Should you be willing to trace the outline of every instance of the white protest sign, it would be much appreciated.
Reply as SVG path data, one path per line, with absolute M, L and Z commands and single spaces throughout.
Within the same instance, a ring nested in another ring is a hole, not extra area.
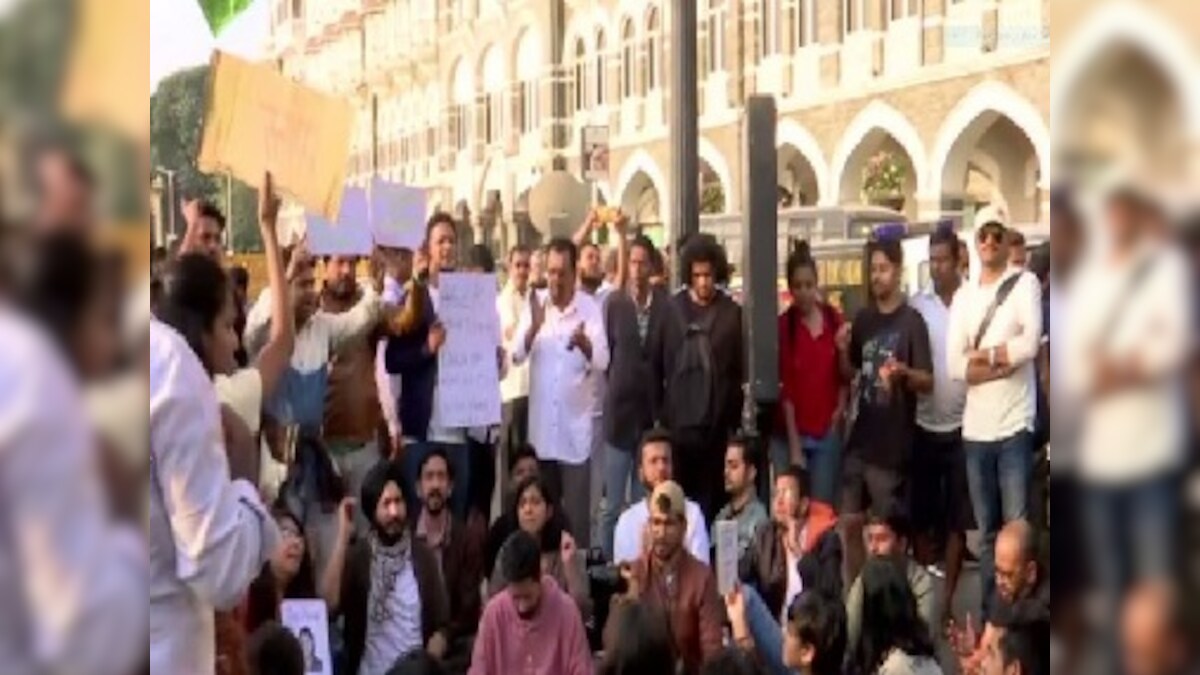
M 501 419 L 501 406 L 497 352 L 500 342 L 499 316 L 496 308 L 497 284 L 495 275 L 454 273 L 440 275 L 438 290 L 438 318 L 446 330 L 447 338 L 439 353 L 437 412 L 440 423 L 449 428 L 483 427 L 498 424 Z
M 736 521 L 719 521 L 715 524 L 716 552 L 716 564 L 718 590 L 722 597 L 733 591 L 738 578 L 738 561 L 739 557 L 738 536 L 738 525 Z
M 390 183 L 375 178 L 371 183 L 369 199 L 369 218 L 374 241 L 377 245 L 392 248 L 402 248 L 416 251 L 424 243 L 427 207 L 426 191 L 424 189 Z
M 306 213 L 305 218 L 308 248 L 314 255 L 366 256 L 371 254 L 373 247 L 372 237 L 368 217 L 368 201 L 366 191 L 359 188 L 347 188 L 342 196 L 339 216 L 336 224 L 328 222 L 323 216 L 312 212 Z
M 328 616 L 325 602 L 321 600 L 284 600 L 281 605 L 280 615 L 282 624 L 298 638 L 304 659 L 304 672 L 308 674 L 333 675 L 333 664 L 328 633 Z

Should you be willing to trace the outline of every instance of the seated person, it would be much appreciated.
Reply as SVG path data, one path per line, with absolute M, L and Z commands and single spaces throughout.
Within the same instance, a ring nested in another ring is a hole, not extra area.
M 756 651 L 770 675 L 842 675 L 847 646 L 845 608 L 842 599 L 820 591 L 805 590 L 793 600 L 787 612 L 787 619 L 782 628 L 770 614 L 758 593 L 751 587 L 739 585 L 725 600 L 731 626 L 732 639 L 743 649 Z
M 759 459 L 757 450 L 746 438 L 738 436 L 730 440 L 726 450 L 724 476 L 725 488 L 730 502 L 719 511 L 712 526 L 710 541 L 716 542 L 716 521 L 735 521 L 738 526 L 738 537 L 739 559 L 743 556 L 760 528 L 770 522 L 770 516 L 757 494 L 756 485 Z
M 650 539 L 647 532 L 651 517 L 650 503 L 648 499 L 630 507 L 619 518 L 614 539 L 614 562 L 619 564 L 632 562 L 641 559 L 649 547 Z M 641 447 L 640 472 L 647 494 L 652 494 L 659 485 L 672 480 L 673 472 L 672 445 L 670 434 L 663 429 L 652 429 L 643 436 Z M 686 523 L 684 542 L 689 553 L 696 559 L 707 566 L 710 562 L 710 545 L 706 523 L 698 505 L 688 499 L 685 503 Z
M 782 625 L 785 621 L 784 611 L 802 590 L 819 589 L 835 597 L 841 596 L 842 553 L 841 542 L 836 529 L 837 518 L 831 506 L 809 499 L 809 475 L 802 469 L 794 467 L 776 478 L 775 496 L 772 502 L 772 522 L 760 529 L 740 562 L 740 579 L 756 590 L 777 622 Z
M 904 571 L 910 589 L 916 601 L 918 614 L 933 632 L 941 626 L 939 598 L 934 581 L 926 569 L 909 556 L 911 529 L 909 518 L 894 507 L 890 513 L 871 511 L 864 531 L 869 558 L 893 561 Z M 847 598 L 848 633 L 850 649 L 857 648 L 862 632 L 862 611 L 863 593 L 861 575 L 853 584 Z
M 506 588 L 487 602 L 474 648 L 469 675 L 502 675 L 521 673 L 528 675 L 593 675 L 594 665 L 582 620 L 573 599 L 559 588 L 556 582 L 543 575 L 541 547 L 533 536 L 519 531 L 505 547 L 499 562 L 502 575 L 509 580 Z
M 623 565 L 622 574 L 628 585 L 627 593 L 614 598 L 608 626 L 604 629 L 606 651 L 612 648 L 616 639 L 616 620 L 625 604 L 641 602 L 661 609 L 668 615 L 676 657 L 686 675 L 697 675 L 704 664 L 716 656 L 722 649 L 725 614 L 716 590 L 716 581 L 711 570 L 684 548 L 684 536 L 687 530 L 686 502 L 681 488 L 671 480 L 659 483 L 648 500 L 653 509 L 650 524 L 650 542 L 645 551 L 636 561 Z
M 470 654 L 470 639 L 476 630 L 482 610 L 481 584 L 482 580 L 482 532 L 469 526 L 453 515 L 449 507 L 451 496 L 455 488 L 452 465 L 443 450 L 435 447 L 421 462 L 418 469 L 418 488 L 421 510 L 415 520 L 413 532 L 415 540 L 427 546 L 436 556 L 440 563 L 441 575 L 449 604 L 450 618 L 446 636 L 450 642 L 450 653 L 447 657 L 447 667 L 452 670 L 464 671 Z
M 517 487 L 528 478 L 540 475 L 540 466 L 536 451 L 532 446 L 527 445 L 518 449 L 511 459 L 509 467 L 509 480 L 502 503 L 506 509 L 491 526 L 487 534 L 484 573 L 485 578 L 492 578 L 500 550 L 509 537 L 519 529 L 517 512 L 509 507 L 515 504 L 513 493 Z M 568 530 L 565 515 L 556 510 L 551 517 L 553 527 L 563 530 Z

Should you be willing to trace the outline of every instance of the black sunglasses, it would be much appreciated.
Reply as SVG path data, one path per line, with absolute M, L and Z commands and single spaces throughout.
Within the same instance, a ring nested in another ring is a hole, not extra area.
M 977 239 L 981 243 L 991 240 L 997 243 L 1001 243 L 1004 241 L 1006 230 L 1001 226 L 993 224 L 989 224 L 982 227 L 978 232 Z

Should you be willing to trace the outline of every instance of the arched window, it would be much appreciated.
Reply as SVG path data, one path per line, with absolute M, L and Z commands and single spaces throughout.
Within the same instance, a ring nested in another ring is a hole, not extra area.
M 576 43 L 574 67 L 573 66 L 574 75 L 573 79 L 575 110 L 577 112 L 587 109 L 587 86 L 588 86 L 586 74 L 587 65 L 586 52 L 586 46 L 583 40 L 579 39 Z
M 652 91 L 661 87 L 662 81 L 660 52 L 661 42 L 661 30 L 660 15 L 657 8 L 651 8 L 648 16 L 647 25 L 645 68 L 644 80 L 646 89 Z
M 596 48 L 595 74 L 596 82 L 596 101 L 597 105 L 605 105 L 607 96 L 606 85 L 607 80 L 606 73 L 606 60 L 607 46 L 605 33 L 602 29 L 597 35 Z
M 497 142 L 502 138 L 503 120 L 502 104 L 504 87 L 507 82 L 503 57 L 499 49 L 493 46 L 487 52 L 483 62 L 483 79 L 482 86 L 484 93 L 484 109 L 483 113 L 484 129 L 484 141 L 490 145 Z
M 862 0 L 842 0 L 842 33 L 844 37 L 861 30 L 862 28 Z
M 777 34 L 778 26 L 776 0 L 758 0 L 757 5 L 756 28 L 757 55 L 759 61 L 778 52 L 778 38 Z
M 540 34 L 533 27 L 523 33 L 518 44 L 517 53 L 517 79 L 520 84 L 522 104 L 520 119 L 522 133 L 527 134 L 537 129 L 539 118 L 538 98 L 543 59 Z
M 635 93 L 636 81 L 636 62 L 635 29 L 632 19 L 625 19 L 622 30 L 622 82 L 621 91 L 624 98 L 632 97 Z
M 454 70 L 453 89 L 453 99 L 454 105 L 452 110 L 451 127 L 452 142 L 455 149 L 460 151 L 465 149 L 467 145 L 469 120 L 475 92 L 474 83 L 470 66 L 465 59 L 461 59 Z
M 706 36 L 706 48 L 704 57 L 705 67 L 702 75 L 706 76 L 714 72 L 721 72 L 725 70 L 725 37 L 726 15 L 727 9 L 725 0 L 708 0 L 708 10 L 704 20 Z
M 788 37 L 786 49 L 789 53 L 793 53 L 814 43 L 812 31 L 814 17 L 812 0 L 785 0 L 786 4 L 785 17 L 787 24 L 785 32 Z

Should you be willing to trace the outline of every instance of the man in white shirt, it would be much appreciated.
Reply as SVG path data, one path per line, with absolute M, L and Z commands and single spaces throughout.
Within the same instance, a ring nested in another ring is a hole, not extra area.
M 528 361 L 530 369 L 530 440 L 543 464 L 546 477 L 562 496 L 563 506 L 576 540 L 583 549 L 590 548 L 591 457 L 596 431 L 594 373 L 605 373 L 609 364 L 609 347 L 599 304 L 589 296 L 576 290 L 576 247 L 568 240 L 553 240 L 547 247 L 548 298 L 534 298 L 523 315 L 511 349 L 514 364 L 520 365 Z
M 1125 584 L 1133 580 L 1172 578 L 1178 529 L 1177 480 L 1184 463 L 1187 438 L 1187 417 L 1184 379 L 1192 352 L 1193 278 L 1183 253 L 1151 231 L 1147 224 L 1159 213 L 1156 205 L 1133 189 L 1119 189 L 1109 198 L 1106 209 L 1107 241 L 1078 269 L 1075 288 L 1088 290 L 1087 302 L 1073 302 L 1069 308 L 1063 372 L 1069 391 L 1082 402 L 1077 460 L 1084 500 L 1083 522 L 1088 541 L 1087 558 L 1097 583 L 1114 601 Z
M 962 438 L 962 425 L 968 385 L 952 378 L 947 355 L 948 337 L 951 309 L 962 285 L 959 238 L 953 231 L 945 230 L 932 234 L 929 248 L 932 288 L 912 299 L 911 304 L 921 315 L 929 331 L 933 365 L 934 387 L 932 393 L 919 397 L 917 412 L 917 437 L 914 448 L 912 520 L 914 533 L 914 554 L 918 562 L 927 566 L 934 564 L 937 550 L 944 546 L 947 587 L 951 592 L 945 594 L 948 605 L 957 585 L 965 556 L 966 532 L 976 527 L 967 483 L 966 462 Z M 942 616 L 948 616 L 949 607 L 944 607 Z
M 647 498 L 633 505 L 620 516 L 615 530 L 613 562 L 617 564 L 636 561 L 641 558 L 650 541 L 647 531 L 649 520 L 649 497 L 659 485 L 673 480 L 673 449 L 670 433 L 661 429 L 652 429 L 643 436 L 640 453 L 640 471 Z M 711 555 L 707 524 L 699 506 L 690 499 L 685 502 L 686 527 L 684 545 L 692 556 L 701 562 L 709 565 Z
M 261 504 L 257 488 L 248 480 L 231 480 L 217 400 L 211 380 L 190 347 L 177 332 L 155 321 L 150 325 L 150 438 L 151 454 L 149 618 L 151 629 L 150 652 L 151 672 L 214 673 L 214 610 L 228 610 L 240 603 L 246 590 L 279 545 L 280 536 L 274 521 Z
M 994 550 L 996 537 L 1005 523 L 1026 518 L 1033 461 L 1032 433 L 1036 418 L 1036 361 L 1040 349 L 1042 330 L 1041 285 L 1033 274 L 1009 267 L 1006 227 L 996 218 L 990 218 L 977 231 L 977 245 L 981 268 L 979 276 L 965 284 L 955 299 L 951 311 L 947 351 L 952 378 L 968 383 L 963 425 L 969 487 L 976 520 L 984 538 L 980 553 L 984 618 L 988 619 L 995 601 Z
M 514 453 L 528 442 L 529 389 L 529 368 L 527 363 L 517 367 L 510 362 L 505 376 L 500 383 L 502 406 L 502 422 L 497 474 L 500 478 L 499 485 L 509 485 L 508 467 Z M 508 279 L 497 300 L 497 308 L 500 318 L 503 344 L 507 345 L 512 343 L 522 314 L 529 305 L 531 294 L 530 280 L 531 252 L 527 246 L 519 245 L 512 248 L 508 255 L 507 270 Z
M 48 335 L 8 308 L 0 304 L 0 330 L 4 345 L 0 356 L 0 468 L 0 586 L 0 660 L 6 673 L 94 673 L 98 675 L 124 675 L 144 666 L 148 607 L 139 599 L 146 582 L 145 544 L 137 530 L 112 523 L 100 482 L 97 439 L 87 420 L 78 386 Z

